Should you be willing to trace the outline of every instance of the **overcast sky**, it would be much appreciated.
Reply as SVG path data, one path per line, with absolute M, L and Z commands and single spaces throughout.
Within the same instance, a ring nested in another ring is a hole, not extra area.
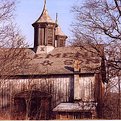
M 32 46 L 33 45 L 34 37 L 34 30 L 31 24 L 35 22 L 41 14 L 41 13 L 43 9 L 44 0 L 19 0 L 21 1 L 17 4 L 16 13 L 16 22 L 22 32 L 22 34 L 26 36 L 26 39 L 29 44 L 30 45 Z M 58 13 L 58 23 L 61 27 L 63 32 L 68 36 L 71 36 L 70 31 L 71 27 L 70 26 L 74 18 L 72 13 L 71 12 L 71 8 L 73 5 L 73 4 L 77 3 L 82 0 L 47 0 L 47 2 L 46 6 L 48 10 L 49 14 L 54 21 L 55 19 L 56 13 Z

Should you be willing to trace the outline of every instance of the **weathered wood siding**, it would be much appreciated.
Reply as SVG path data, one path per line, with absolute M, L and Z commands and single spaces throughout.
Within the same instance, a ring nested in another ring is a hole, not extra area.
M 76 78 L 75 89 L 74 93 L 75 97 L 75 99 L 80 100 L 78 99 L 82 99 L 84 101 L 94 101 L 94 91 L 95 77 L 94 75 L 86 75 L 82 76 L 82 74 L 80 77 Z
M 2 80 L 1 83 L 0 88 L 1 88 L 0 92 L 1 90 L 0 106 L 2 107 L 6 106 L 11 103 L 10 102 L 11 96 L 13 99 L 14 94 L 20 93 L 22 91 L 31 90 L 33 89 L 38 90 L 42 92 L 45 92 L 51 95 L 52 95 L 52 107 L 54 107 L 61 102 L 69 102 L 69 99 L 71 95 L 71 92 L 69 91 L 73 90 L 71 88 L 71 84 L 73 80 L 73 78 L 68 76 L 64 77 L 65 76 L 60 76 L 58 77 L 53 77 L 37 79 L 16 79 Z
M 45 92 L 51 95 L 52 95 L 51 104 L 52 108 L 53 108 L 59 104 L 59 103 L 64 102 L 71 102 L 75 94 L 73 93 L 78 93 L 78 97 L 75 98 L 80 99 L 81 99 L 84 101 L 92 101 L 96 100 L 94 98 L 95 88 L 94 90 L 95 80 L 95 76 L 93 75 L 85 75 L 83 76 L 79 76 L 79 81 L 77 85 L 78 86 L 74 86 L 74 77 L 72 76 L 54 76 L 43 78 L 25 79 L 15 79 L 1 80 L 0 87 L 0 94 L 1 92 L 0 101 L 0 107 L 7 107 L 10 103 L 11 99 L 13 99 L 14 95 L 23 91 L 30 90 L 38 90 L 42 92 Z M 76 92 L 75 90 L 74 92 L 74 88 L 77 88 Z

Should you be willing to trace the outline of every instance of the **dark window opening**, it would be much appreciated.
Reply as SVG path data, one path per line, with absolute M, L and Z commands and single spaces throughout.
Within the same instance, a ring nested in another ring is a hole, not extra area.
M 16 108 L 16 112 L 22 112 L 20 113 L 24 112 L 22 113 L 26 112 L 26 102 L 24 98 L 15 98 L 14 101 L 14 105 Z
M 63 39 L 60 39 L 60 47 L 62 47 L 66 44 L 65 43 Z
M 46 44 L 51 45 L 53 44 L 53 29 L 52 28 L 48 28 L 48 43 Z
M 38 119 L 40 117 L 38 117 L 40 112 L 41 106 L 40 108 L 41 104 L 41 99 L 39 98 L 33 98 L 30 100 L 29 107 L 29 112 L 28 117 L 29 115 L 30 119 L 34 119 L 32 118 L 35 117 Z

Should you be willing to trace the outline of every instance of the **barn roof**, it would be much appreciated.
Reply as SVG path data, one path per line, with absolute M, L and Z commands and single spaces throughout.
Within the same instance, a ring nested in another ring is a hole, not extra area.
M 78 103 L 61 103 L 52 110 L 55 112 L 75 112 L 86 111 L 84 112 L 89 111 L 91 110 L 91 111 L 96 109 L 96 104 L 95 103 L 91 103 L 87 102 L 89 103 L 83 103 L 85 104 L 81 105 Z
M 57 29 L 56 27 L 55 35 L 63 36 L 67 37 L 63 32 L 61 29 L 62 28 L 58 25 Z
M 0 49 L 0 53 L 1 53 L 4 55 L 0 57 L 1 66 L 2 64 L 3 62 L 7 61 L 5 65 L 6 67 L 3 66 L 4 69 L 0 69 L 0 73 L 6 75 L 6 74 L 13 75 L 35 75 L 60 74 L 73 74 L 74 72 L 74 64 L 75 60 L 77 60 L 79 61 L 80 71 L 77 73 L 95 73 L 100 68 L 101 64 L 101 59 L 95 50 L 96 49 L 91 49 L 91 52 L 89 50 L 87 50 L 84 49 L 79 47 L 60 47 L 53 49 L 51 52 L 43 54 L 37 54 L 31 49 L 26 49 L 28 48 L 22 49 L 11 49 L 11 52 L 10 49 Z M 10 52 L 12 54 L 9 54 Z M 6 54 L 7 52 L 8 54 Z M 6 72 L 5 70 L 6 68 Z

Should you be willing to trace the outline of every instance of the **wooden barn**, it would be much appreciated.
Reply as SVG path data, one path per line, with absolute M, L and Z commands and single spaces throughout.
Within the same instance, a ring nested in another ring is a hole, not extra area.
M 53 21 L 49 15 L 46 6 L 46 0 L 44 6 L 42 13 L 35 23 L 32 24 L 34 28 L 34 48 L 11 48 L 13 49 L 1 48 L 0 51 L 1 55 L 0 60 L 1 66 L 0 72 L 1 76 L 0 89 L 1 96 L 0 101 L 1 114 L 5 114 L 12 119 L 42 119 L 46 120 L 49 119 L 93 119 L 98 118 L 101 112 L 101 104 L 103 93 L 104 87 L 102 79 L 101 68 L 103 63 L 102 59 L 94 48 L 92 48 L 85 44 L 86 49 L 78 47 L 65 47 L 65 44 L 67 37 L 62 31 L 57 22 Z M 103 53 L 103 49 L 102 45 L 97 45 L 97 48 Z

